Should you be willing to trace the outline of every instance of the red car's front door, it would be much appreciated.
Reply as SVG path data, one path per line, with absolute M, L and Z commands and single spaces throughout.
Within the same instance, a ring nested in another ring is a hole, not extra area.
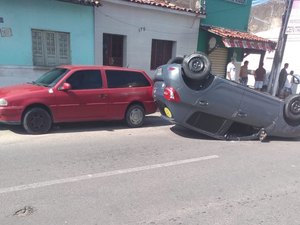
M 77 70 L 68 77 L 65 82 L 71 85 L 71 90 L 56 90 L 56 103 L 55 110 L 53 110 L 54 115 L 54 119 L 56 122 L 73 121 L 81 121 L 102 120 L 108 118 L 108 114 L 107 110 L 108 106 L 108 99 L 107 90 L 102 88 L 102 78 L 99 70 Z

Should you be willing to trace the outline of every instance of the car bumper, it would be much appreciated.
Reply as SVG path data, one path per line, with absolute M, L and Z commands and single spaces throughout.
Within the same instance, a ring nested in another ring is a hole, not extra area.
M 183 105 L 175 103 L 162 101 L 163 100 L 158 100 L 157 99 L 156 104 L 163 118 L 173 123 L 175 123 L 183 125 L 185 124 L 186 118 L 191 112 L 191 108 L 190 110 L 189 107 L 184 107 Z
M 13 107 L 0 107 L 0 123 L 7 124 L 21 124 L 21 120 L 22 108 L 18 107 L 11 106 Z
M 145 114 L 151 114 L 156 112 L 157 111 L 157 107 L 154 101 L 147 101 L 149 102 L 144 102 L 145 112 Z

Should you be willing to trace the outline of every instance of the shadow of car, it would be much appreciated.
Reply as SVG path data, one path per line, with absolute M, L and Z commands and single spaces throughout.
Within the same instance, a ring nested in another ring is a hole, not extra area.
M 266 136 L 289 137 L 296 137 L 300 136 L 300 95 L 292 95 L 283 100 L 265 93 L 260 92 L 223 78 L 210 74 L 211 63 L 207 56 L 203 53 L 197 52 L 184 57 L 177 57 L 171 60 L 165 65 L 158 67 L 155 73 L 153 95 L 155 101 L 163 117 L 172 122 L 193 130 L 217 139 L 232 140 L 244 140 L 257 139 L 264 140 Z

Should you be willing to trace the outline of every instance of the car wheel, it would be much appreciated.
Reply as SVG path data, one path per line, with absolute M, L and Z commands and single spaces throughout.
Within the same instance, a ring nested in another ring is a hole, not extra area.
M 143 107 L 139 105 L 133 105 L 129 107 L 126 113 L 126 122 L 129 127 L 134 127 L 132 128 L 141 127 L 143 125 L 145 116 L 145 112 Z
M 294 121 L 299 121 L 300 119 L 300 96 L 298 95 L 294 95 L 287 97 L 285 101 L 285 107 L 284 109 L 285 115 L 289 120 Z
M 40 134 L 47 133 L 50 129 L 52 125 L 52 121 L 51 117 L 47 111 L 41 108 L 33 108 L 26 111 L 26 112 L 23 119 L 23 126 L 26 131 L 31 134 Z
M 178 56 L 180 57 L 175 57 L 170 59 L 167 63 L 168 64 L 182 64 L 183 63 L 183 59 L 185 58 Z
M 201 52 L 197 52 L 199 53 L 194 53 L 188 56 L 184 57 L 182 67 L 185 75 L 189 78 L 193 80 L 201 80 L 207 77 L 210 72 L 211 67 L 211 63 L 208 57 L 203 53 Z

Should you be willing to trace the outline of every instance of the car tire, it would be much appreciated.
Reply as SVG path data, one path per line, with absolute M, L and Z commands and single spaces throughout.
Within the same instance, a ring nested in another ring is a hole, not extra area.
M 290 120 L 295 122 L 298 121 L 299 123 L 300 119 L 300 95 L 292 95 L 290 96 L 289 96 L 285 99 L 285 103 L 284 110 L 286 118 Z
M 197 52 L 187 56 L 183 59 L 182 67 L 185 75 L 189 78 L 193 80 L 201 80 L 205 78 L 209 75 L 211 68 L 211 63 L 209 59 L 205 54 L 201 52 Z
M 43 134 L 48 132 L 51 128 L 52 124 L 52 120 L 50 115 L 45 109 L 39 108 L 31 108 L 25 112 L 23 120 L 23 126 L 26 131 L 30 134 Z
M 167 63 L 168 64 L 182 64 L 183 62 L 184 57 L 182 57 L 178 56 L 178 57 L 171 58 Z
M 128 126 L 134 128 L 140 127 L 143 125 L 145 116 L 145 111 L 143 107 L 139 105 L 135 104 L 136 105 L 132 105 L 127 109 L 125 118 Z

